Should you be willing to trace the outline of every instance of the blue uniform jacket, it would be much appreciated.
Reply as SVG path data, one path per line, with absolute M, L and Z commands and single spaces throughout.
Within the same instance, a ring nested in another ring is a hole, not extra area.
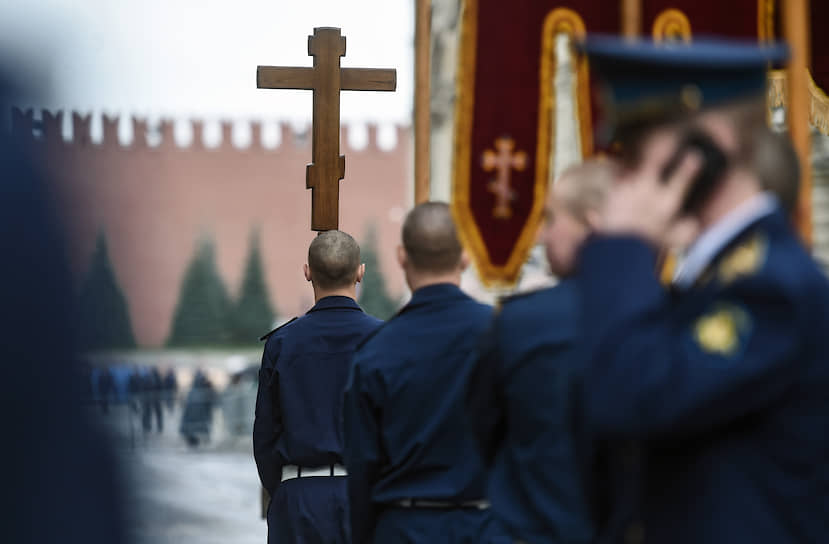
M 380 325 L 381 321 L 364 313 L 352 298 L 341 296 L 329 296 L 321 299 L 303 316 L 278 329 L 270 335 L 265 346 L 260 372 L 253 437 L 255 459 L 262 483 L 272 496 L 281 479 L 281 466 L 290 464 L 311 467 L 342 463 L 343 438 L 341 431 L 341 400 L 351 358 L 357 345 Z
M 654 273 L 654 252 L 640 240 L 622 237 L 599 237 L 589 242 L 582 252 L 581 291 L 583 298 L 583 325 L 594 338 L 584 386 L 587 422 L 601 435 L 643 438 L 647 457 L 641 524 L 629 526 L 626 537 L 651 542 L 693 543 L 708 542 L 823 542 L 829 534 L 829 329 L 829 284 L 794 235 L 780 210 L 752 223 L 717 255 L 695 286 L 687 292 L 672 296 L 661 288 Z
M 491 319 L 492 309 L 471 299 L 453 284 L 438 284 L 424 287 L 414 292 L 411 301 L 360 348 L 355 356 L 345 393 L 344 416 L 346 442 L 344 456 L 349 475 L 348 483 L 354 543 L 371 541 L 378 514 L 383 507 L 405 499 L 427 499 L 449 501 L 479 500 L 484 497 L 484 469 L 467 421 L 464 406 L 464 392 L 471 365 L 470 356 Z
M 574 282 L 566 281 L 554 287 L 507 299 L 495 318 L 490 332 L 484 337 L 469 387 L 468 410 L 484 459 L 491 466 L 487 493 L 495 513 L 515 537 L 533 543 L 550 542 L 587 543 L 594 539 L 593 457 L 590 440 L 582 435 L 583 427 L 579 422 L 577 375 L 582 366 L 575 349 L 579 339 L 579 299 Z

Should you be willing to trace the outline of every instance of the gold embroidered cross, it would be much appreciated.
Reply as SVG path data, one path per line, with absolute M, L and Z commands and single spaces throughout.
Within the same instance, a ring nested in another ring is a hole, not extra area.
M 509 203 L 515 199 L 515 194 L 510 185 L 512 170 L 523 171 L 527 164 L 527 154 L 522 151 L 513 152 L 515 141 L 508 137 L 500 137 L 495 140 L 495 151 L 488 149 L 483 152 L 482 159 L 482 167 L 487 172 L 495 170 L 495 178 L 488 183 L 488 190 L 495 194 L 496 199 L 493 216 L 499 219 L 508 219 L 513 214 Z

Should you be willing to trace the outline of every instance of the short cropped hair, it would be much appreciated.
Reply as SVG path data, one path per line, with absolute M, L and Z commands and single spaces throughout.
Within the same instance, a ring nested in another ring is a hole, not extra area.
M 448 205 L 440 202 L 427 202 L 414 207 L 407 216 L 404 222 L 402 230 L 402 242 L 410 263 L 416 270 L 434 273 L 441 273 L 450 272 L 458 267 L 461 259 L 462 247 L 457 236 L 456 228 Z
M 569 212 L 581 221 L 587 222 L 587 211 L 600 211 L 603 206 L 616 174 L 617 167 L 609 160 L 602 158 L 594 158 L 567 168 L 554 183 L 557 194 Z
M 797 207 L 801 172 L 799 159 L 795 149 L 787 133 L 775 133 L 768 129 L 763 128 L 755 133 L 754 137 L 752 169 L 760 181 L 762 188 L 775 194 L 786 212 L 790 215 L 794 213 Z
M 360 265 L 360 249 L 353 237 L 346 233 L 338 230 L 331 230 L 320 233 L 311 243 L 308 252 L 308 265 L 311 271 L 312 282 L 318 287 L 329 289 L 347 287 L 355 283 L 358 269 Z

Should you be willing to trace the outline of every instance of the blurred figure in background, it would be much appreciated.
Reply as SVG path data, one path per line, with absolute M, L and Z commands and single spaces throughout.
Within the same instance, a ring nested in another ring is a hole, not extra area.
M 180 433 L 191 447 L 197 447 L 202 443 L 209 441 L 212 426 L 213 412 L 217 397 L 214 387 L 201 368 L 195 372 L 191 388 L 186 398 L 185 405 L 180 424 Z
M 584 372 L 582 415 L 596 435 L 640 441 L 644 473 L 628 480 L 627 487 L 640 489 L 639 511 L 616 539 L 679 543 L 719 542 L 821 542 L 829 532 L 829 433 L 829 356 L 825 345 L 829 324 L 829 282 L 796 234 L 778 196 L 789 192 L 778 184 L 797 177 L 789 171 L 767 178 L 756 171 L 757 131 L 766 131 L 767 68 L 786 59 L 786 48 L 779 45 L 696 40 L 685 46 L 593 36 L 583 45 L 598 79 L 605 111 L 613 111 L 603 132 L 616 136 L 624 169 L 608 195 L 599 232 L 586 242 L 580 254 L 579 285 L 583 321 L 590 325 L 591 343 Z M 698 225 L 698 233 L 685 253 L 669 293 L 653 274 L 656 251 L 665 248 L 672 227 L 689 219 Z
M 155 415 L 156 429 L 158 433 L 163 433 L 163 414 L 162 410 L 163 390 L 162 378 L 156 366 L 151 366 L 148 371 L 145 377 L 146 382 L 145 393 L 148 397 L 148 405 L 151 421 L 153 415 Z
M 178 384 L 174 368 L 169 367 L 164 375 L 162 385 L 164 402 L 169 412 L 171 412 L 175 409 L 178 392 Z
M 529 542 L 566 542 L 572 544 L 593 542 L 599 520 L 604 516 L 599 486 L 608 484 L 595 471 L 600 468 L 591 440 L 579 424 L 577 376 L 582 364 L 577 347 L 584 337 L 579 326 L 579 293 L 571 277 L 577 269 L 577 255 L 588 236 L 598 227 L 602 207 L 616 175 L 614 165 L 606 160 L 592 160 L 569 168 L 555 181 L 547 202 L 541 236 L 552 273 L 562 281 L 553 287 L 507 298 L 497 313 L 489 333 L 483 336 L 468 389 L 467 404 L 470 420 L 489 471 L 487 494 L 496 515 L 509 529 L 513 537 Z
M 248 364 L 244 356 L 234 356 L 228 362 L 229 383 L 221 394 L 221 403 L 226 429 L 232 440 L 243 436 L 247 438 L 252 433 L 258 383 L 257 376 L 258 372 L 256 366 Z

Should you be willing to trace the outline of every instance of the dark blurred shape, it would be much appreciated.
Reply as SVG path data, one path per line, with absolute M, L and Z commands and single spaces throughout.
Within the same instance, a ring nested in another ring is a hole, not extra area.
M 110 260 L 105 235 L 100 233 L 97 240 L 89 271 L 81 286 L 78 305 L 79 315 L 79 347 L 84 350 L 123 348 L 135 348 L 135 341 L 130 320 L 127 301 L 116 277 L 115 271 Z
M 741 42 L 710 38 L 695 39 L 692 47 L 674 43 L 661 43 L 648 40 L 619 40 L 617 36 L 592 34 L 580 46 L 588 55 L 602 98 L 597 105 L 597 144 L 604 149 L 615 140 L 629 143 L 632 134 L 653 126 L 684 118 L 701 110 L 723 106 L 753 96 L 761 97 L 766 91 L 766 69 L 769 64 L 778 65 L 788 60 L 789 53 L 786 44 L 772 43 L 758 49 L 755 42 Z
M 176 399 L 178 392 L 178 384 L 174 369 L 169 367 L 163 378 L 163 397 L 168 410 L 171 411 L 175 409 Z
M 28 150 L 8 134 L 6 124 L 0 130 L 0 249 L 4 258 L 0 273 L 0 329 L 3 335 L 0 352 L 5 372 L 0 387 L 0 423 L 8 437 L 0 451 L 0 464 L 8 474 L 2 485 L 3 541 L 18 543 L 80 542 L 85 544 L 126 542 L 119 479 L 107 437 L 85 419 L 84 392 L 88 390 L 88 378 L 74 351 L 71 283 L 64 255 L 64 248 L 46 192 L 45 179 L 28 159 Z M 24 95 L 12 95 L 12 87 L 7 78 L 0 74 L 0 110 L 7 119 L 11 101 Z
M 180 426 L 180 433 L 191 447 L 197 447 L 202 443 L 206 443 L 210 437 L 214 407 L 218 399 L 215 388 L 200 368 L 195 374 L 191 388 L 187 396 Z
M 109 414 L 110 406 L 116 399 L 116 385 L 109 367 L 91 368 L 89 379 L 89 384 L 93 392 L 92 397 L 96 403 L 100 406 L 101 412 L 105 415 Z
M 156 429 L 160 434 L 163 430 L 162 395 L 162 379 L 157 367 L 148 367 L 140 368 L 138 376 L 141 385 L 140 398 L 142 425 L 143 430 L 146 434 L 152 431 L 153 423 L 154 418 L 156 422 Z

